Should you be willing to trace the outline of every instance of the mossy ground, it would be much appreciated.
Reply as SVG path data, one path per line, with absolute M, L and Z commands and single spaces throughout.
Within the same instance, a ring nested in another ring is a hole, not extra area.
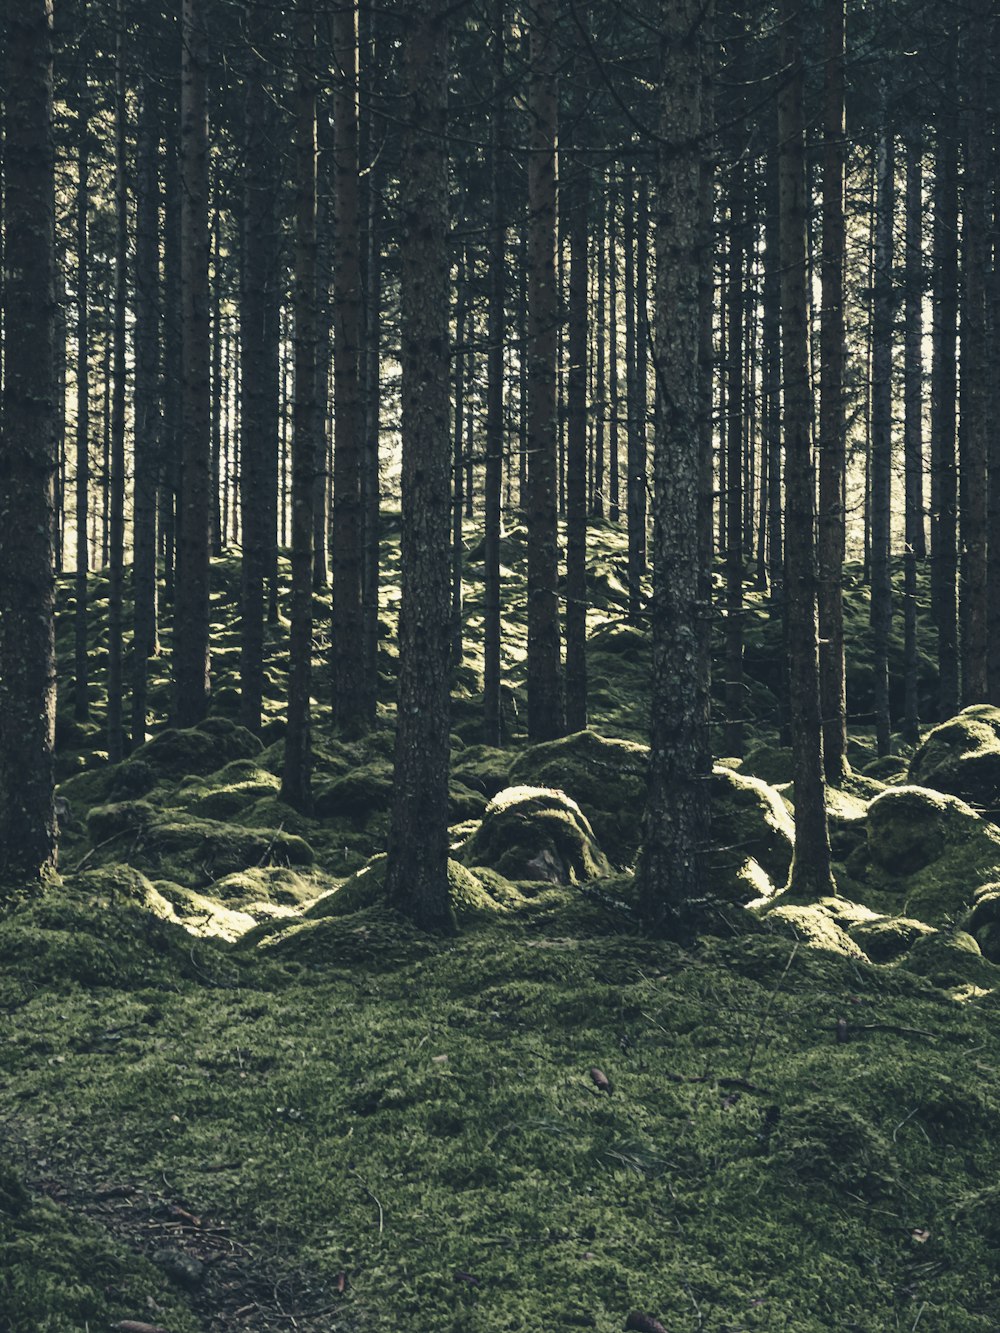
M 717 771 L 713 800 L 736 878 L 714 935 L 687 950 L 637 934 L 629 867 L 639 841 L 647 702 L 647 634 L 624 623 L 623 534 L 602 524 L 592 534 L 590 669 L 593 732 L 533 750 L 524 748 L 524 532 L 505 539 L 505 698 L 510 748 L 484 747 L 480 727 L 482 584 L 474 546 L 466 569 L 466 660 L 453 681 L 452 889 L 462 933 L 447 943 L 416 932 L 382 901 L 379 871 L 391 796 L 394 649 L 388 636 L 380 649 L 380 728 L 350 746 L 331 737 L 325 703 L 316 705 L 316 818 L 302 818 L 279 801 L 285 679 L 280 624 L 270 639 L 264 745 L 236 726 L 238 561 L 214 565 L 213 615 L 219 652 L 212 717 L 193 734 L 162 731 L 121 767 L 100 753 L 106 581 L 94 578 L 95 724 L 73 723 L 71 690 L 61 701 L 59 769 L 70 810 L 63 837 L 63 884 L 0 917 L 0 1124 L 14 1174 L 0 1163 L 0 1328 L 19 1333 L 80 1333 L 132 1318 L 170 1329 L 406 1330 L 422 1333 L 534 1333 L 547 1328 L 618 1330 L 635 1308 L 675 1330 L 990 1330 L 998 1328 L 1000 1045 L 996 837 L 975 812 L 947 801 L 941 836 L 912 867 L 917 840 L 884 819 L 906 760 L 846 785 L 833 818 L 842 896 L 804 905 L 783 894 L 795 793 L 774 789 L 791 775 L 776 730 L 782 652 L 764 602 L 752 598 L 747 620 L 750 758 Z M 564 789 L 597 837 L 581 882 L 508 880 L 507 846 L 474 839 L 488 801 L 519 782 Z M 848 589 L 851 708 L 865 713 L 866 596 L 855 581 Z M 382 618 L 390 632 L 398 605 L 398 529 L 387 515 Z M 205 1263 L 198 1283 L 185 1285 L 163 1260 L 164 1246 Z M 169 625 L 150 689 L 157 710 L 168 702 Z M 71 656 L 71 598 L 64 595 L 59 649 Z M 856 770 L 875 758 L 864 731 L 851 739 Z M 933 686 L 933 667 L 921 658 L 922 689 Z

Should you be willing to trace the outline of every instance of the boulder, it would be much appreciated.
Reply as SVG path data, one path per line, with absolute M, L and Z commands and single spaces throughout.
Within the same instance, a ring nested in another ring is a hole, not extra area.
M 1000 811 L 1000 708 L 987 705 L 974 705 L 933 729 L 913 756 L 909 768 L 909 782 L 955 795 L 987 814 L 993 815 Z
M 794 841 L 794 825 L 787 807 L 777 791 L 759 779 L 717 764 L 710 780 L 713 850 L 710 857 L 711 874 L 715 876 L 726 871 L 727 866 L 741 865 L 748 859 L 755 860 L 775 886 L 783 887 L 791 866 Z
M 611 874 L 611 865 L 599 845 L 589 822 L 575 801 L 563 791 L 529 786 L 515 786 L 500 792 L 488 805 L 478 829 L 459 849 L 458 858 L 466 866 L 487 866 L 511 880 L 546 881 L 563 884 L 584 882 Z

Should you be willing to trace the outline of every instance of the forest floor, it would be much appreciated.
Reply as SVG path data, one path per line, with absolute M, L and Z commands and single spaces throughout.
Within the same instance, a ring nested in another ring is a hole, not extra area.
M 505 542 L 509 749 L 482 747 L 478 730 L 480 582 L 473 548 L 467 570 L 468 658 L 455 677 L 452 880 L 461 933 L 447 942 L 419 934 L 380 901 L 378 871 L 391 797 L 392 646 L 382 643 L 380 730 L 353 746 L 332 740 L 318 703 L 316 819 L 303 820 L 278 802 L 284 677 L 276 631 L 264 745 L 235 725 L 238 561 L 215 564 L 216 680 L 212 718 L 196 732 L 162 732 L 117 768 L 101 754 L 101 699 L 92 725 L 73 724 L 70 694 L 60 708 L 60 788 L 69 803 L 60 885 L 0 918 L 0 1331 L 23 1333 L 262 1330 L 532 1333 L 549 1329 L 637 1329 L 982 1332 L 1000 1329 L 1000 968 L 991 961 L 1000 832 L 957 796 L 899 786 L 942 748 L 877 762 L 863 726 L 851 740 L 855 776 L 834 803 L 840 897 L 805 906 L 782 895 L 794 799 L 776 730 L 781 644 L 760 597 L 747 610 L 749 754 L 716 770 L 713 793 L 725 854 L 713 869 L 727 904 L 715 933 L 687 950 L 637 933 L 628 870 L 639 838 L 648 644 L 624 619 L 621 537 L 599 526 L 592 539 L 590 663 L 595 733 L 532 750 L 517 733 L 523 670 L 523 544 L 515 532 Z M 863 717 L 870 685 L 865 591 L 849 589 L 851 709 Z M 92 579 L 95 680 L 105 659 L 106 583 Z M 391 628 L 398 564 L 389 521 L 384 595 L 386 629 Z M 72 654 L 72 588 L 61 595 L 60 649 Z M 151 694 L 166 702 L 169 635 Z M 933 695 L 933 666 L 921 658 L 921 688 Z M 960 726 L 995 734 L 986 712 Z

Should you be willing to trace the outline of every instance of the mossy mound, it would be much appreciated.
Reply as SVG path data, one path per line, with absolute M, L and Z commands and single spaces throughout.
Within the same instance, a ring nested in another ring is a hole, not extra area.
M 211 819 L 224 820 L 238 814 L 258 801 L 274 795 L 280 790 L 280 779 L 250 760 L 238 760 L 209 776 L 202 782 L 185 787 L 179 795 L 177 805 L 195 815 Z
M 253 914 L 225 906 L 213 898 L 172 882 L 159 880 L 155 885 L 157 892 L 170 903 L 174 910 L 176 918 L 190 934 L 233 944 L 257 924 L 257 917 Z
M 452 753 L 451 770 L 452 781 L 459 783 L 472 792 L 480 793 L 489 800 L 510 784 L 509 774 L 512 757 L 509 752 L 486 745 L 470 745 Z
M 554 883 L 582 883 L 611 874 L 611 865 L 598 844 L 592 828 L 575 801 L 562 791 L 520 785 L 503 790 L 488 804 L 480 828 L 459 848 L 458 857 L 465 866 L 485 865 L 511 880 L 546 881 Z
M 428 937 L 423 935 L 404 917 L 383 905 L 361 909 L 341 916 L 301 919 L 269 932 L 259 938 L 256 947 L 259 956 L 270 961 L 321 969 L 360 966 L 372 971 L 390 970 L 427 952 L 431 946 Z
M 961 923 L 964 930 L 974 937 L 984 956 L 992 963 L 1000 963 L 1000 882 L 992 882 L 981 887 L 976 893 L 972 908 Z
M 926 935 L 935 933 L 934 928 L 921 921 L 905 917 L 875 917 L 870 920 L 860 922 L 849 929 L 850 935 L 873 963 L 881 964 L 892 963 L 903 957 L 917 940 Z
M 933 729 L 913 756 L 909 766 L 909 779 L 913 783 L 955 795 L 991 815 L 1000 812 L 1000 708 L 987 705 L 974 705 Z
M 474 918 L 484 913 L 490 915 L 518 906 L 524 901 L 516 888 L 496 872 L 478 869 L 472 871 L 460 862 L 450 859 L 448 863 L 448 880 L 451 903 L 458 920 Z M 305 910 L 305 919 L 320 919 L 333 916 L 341 916 L 374 906 L 384 905 L 384 891 L 387 857 L 381 853 L 355 873 L 339 888 L 325 894 Z
M 865 959 L 866 955 L 840 922 L 837 913 L 828 905 L 821 903 L 807 905 L 784 902 L 765 911 L 764 919 L 771 930 L 787 934 L 812 948 L 821 949 L 850 958 Z
M 373 814 L 388 812 L 391 808 L 393 788 L 393 766 L 388 760 L 378 760 L 348 772 L 317 791 L 314 804 L 316 817 L 320 819 L 340 818 L 349 819 L 358 826 L 363 826 Z
M 603 850 L 615 864 L 621 866 L 633 863 L 641 837 L 642 813 L 645 805 L 648 747 L 632 742 L 605 738 L 591 730 L 585 730 L 553 741 L 533 746 L 518 756 L 510 767 L 510 785 L 546 787 L 564 791 L 577 803 L 589 821 Z
M 709 859 L 712 876 L 726 873 L 727 869 L 751 859 L 759 864 L 772 882 L 780 888 L 785 884 L 791 864 L 794 840 L 794 825 L 787 808 L 777 791 L 759 779 L 717 764 L 710 780 L 713 850 Z
M 891 1189 L 899 1179 L 900 1167 L 893 1153 L 890 1139 L 855 1107 L 832 1096 L 814 1095 L 805 1099 L 801 1105 L 790 1108 L 780 1120 L 772 1148 L 775 1167 L 806 1187 L 824 1185 L 848 1191 L 870 1201 L 877 1199 Z
M 793 770 L 793 756 L 789 748 L 765 742 L 760 742 L 750 746 L 742 764 L 741 771 L 748 775 L 753 776 L 771 785 L 777 785 L 790 780 Z
M 938 927 L 961 916 L 981 886 L 997 878 L 1000 867 L 1000 834 L 959 798 L 923 788 L 902 787 L 890 789 L 875 799 L 868 808 L 865 844 L 849 857 L 845 865 L 845 886 L 853 897 L 885 915 L 911 917 Z
M 256 866 L 218 879 L 211 886 L 211 897 L 228 906 L 259 916 L 275 915 L 274 909 L 293 911 L 302 908 L 333 887 L 326 876 L 314 871 L 307 875 L 291 867 L 281 866 Z
M 237 872 L 270 865 L 287 866 L 311 866 L 316 856 L 305 839 L 281 829 L 252 827 L 196 818 L 175 810 L 167 810 L 161 818 L 147 802 L 129 802 L 92 810 L 87 821 L 97 851 L 108 842 L 116 843 L 116 852 L 126 848 L 130 862 L 144 871 L 198 890 Z
M 74 982 L 92 986 L 132 987 L 160 981 L 171 985 L 176 978 L 191 975 L 191 938 L 170 901 L 133 866 L 114 864 L 81 872 L 24 903 L 0 918 L 0 996 L 16 995 L 45 986 L 59 989 Z
M 209 717 L 192 729 L 165 729 L 136 750 L 133 756 L 122 766 L 122 770 L 138 762 L 149 765 L 159 776 L 180 777 L 187 774 L 207 774 L 218 770 L 222 764 L 239 759 L 252 758 L 263 751 L 262 741 L 248 730 L 224 718 Z
M 959 930 L 941 930 L 917 938 L 899 965 L 925 978 L 935 985 L 947 989 L 969 984 L 991 989 L 1000 984 L 1000 970 L 985 958 L 975 938 L 966 932 Z

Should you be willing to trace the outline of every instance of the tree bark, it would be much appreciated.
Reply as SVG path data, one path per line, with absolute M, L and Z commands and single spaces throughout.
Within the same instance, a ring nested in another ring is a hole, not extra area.
M 805 138 L 802 51 L 798 0 L 781 0 L 779 15 L 782 25 L 781 62 L 786 78 L 779 94 L 779 132 L 781 300 L 786 502 L 785 582 L 790 666 L 790 711 L 795 791 L 795 841 L 790 887 L 794 893 L 815 899 L 833 891 L 824 785 L 823 746 L 819 686 L 815 512 L 815 476 L 810 439 L 812 405 L 809 370 L 805 186 Z
M 0 884 L 5 895 L 36 884 L 55 869 L 57 850 L 53 779 L 56 673 L 54 630 L 54 477 L 56 456 L 54 383 L 55 277 L 54 233 L 55 201 L 52 119 L 52 0 L 23 0 L 8 10 L 5 85 L 4 217 L 6 236 L 3 295 L 6 338 L 0 478 Z
M 403 506 L 399 681 L 394 792 L 386 873 L 386 897 L 425 929 L 453 932 L 456 926 L 448 889 L 448 773 L 450 730 L 449 659 L 449 517 L 451 449 L 449 436 L 447 106 L 448 0 L 407 0 L 403 58 L 406 102 L 400 187 Z
M 919 743 L 917 587 L 917 566 L 926 556 L 924 526 L 923 486 L 923 213 L 922 165 L 923 147 L 914 130 L 907 137 L 905 202 L 906 222 L 904 368 L 904 511 L 905 537 L 904 562 L 904 654 L 905 700 L 903 724 L 904 740 L 909 744 Z
M 845 0 L 826 0 L 824 19 L 826 44 L 823 182 L 822 276 L 818 531 L 820 660 L 825 774 L 828 782 L 837 786 L 848 774 L 843 595 L 843 565 L 846 549 L 846 422 L 844 404 L 845 333 L 844 294 L 846 236 L 844 202 L 845 164 Z
M 107 737 L 109 761 L 118 763 L 125 755 L 125 735 L 123 721 L 123 639 L 126 388 L 126 332 L 128 277 L 127 110 L 125 80 L 124 9 L 122 0 L 117 0 L 114 99 L 114 194 L 115 228 L 113 310 L 113 376 L 109 492 L 108 703 L 107 710 Z
M 588 718 L 586 640 L 587 593 L 586 578 L 587 533 L 587 380 L 588 288 L 589 166 L 578 151 L 566 189 L 565 228 L 569 236 L 569 258 L 567 428 L 566 683 L 566 722 L 569 733 L 586 729 Z M 644 559 L 645 494 L 643 490 L 641 555 Z M 633 567 L 633 540 L 630 526 L 630 571 Z M 642 458 L 643 488 L 645 483 L 645 462 Z M 638 589 L 634 601 L 638 612 Z M 630 511 L 630 525 L 636 511 Z
M 77 294 L 76 525 L 76 555 L 74 628 L 75 646 L 74 718 L 78 721 L 87 721 L 90 714 L 90 684 L 88 638 L 88 616 L 90 445 L 90 280 L 89 211 L 90 179 L 89 100 L 83 95 L 78 112 L 79 125 L 78 174 L 76 202 Z
M 564 713 L 561 681 L 558 579 L 557 474 L 557 398 L 558 296 L 556 266 L 557 49 L 556 38 L 556 0 L 538 0 L 531 28 L 529 99 L 532 129 L 528 176 L 528 385 L 529 498 L 528 503 L 528 732 L 531 742 L 550 740 L 562 734 Z
M 177 546 L 177 581 L 174 618 L 174 721 L 181 727 L 196 725 L 207 712 L 210 682 L 209 633 L 209 566 L 211 498 L 211 427 L 209 307 L 208 148 L 206 78 L 208 43 L 202 0 L 183 0 L 182 23 L 181 122 L 181 233 L 182 365 L 181 369 L 182 423 L 180 530 Z
M 653 667 L 649 785 L 642 846 L 637 871 L 642 917 L 649 929 L 681 936 L 689 933 L 704 896 L 702 861 L 709 834 L 708 778 L 710 771 L 707 660 L 702 650 L 703 543 L 699 520 L 702 479 L 702 398 L 699 388 L 701 326 L 699 278 L 706 255 L 700 223 L 703 212 L 703 166 L 700 143 L 703 78 L 701 50 L 706 20 L 700 0 L 661 0 L 659 66 L 661 107 L 657 189 L 654 204 L 656 267 L 654 372 L 658 399 L 654 443 L 653 603 L 652 608 Z
M 876 235 L 873 315 L 871 465 L 872 523 L 871 550 L 871 617 L 874 663 L 874 710 L 878 755 L 891 753 L 891 729 L 888 655 L 893 613 L 890 557 L 891 549 L 892 423 L 892 372 L 894 311 L 893 268 L 894 166 L 895 156 L 892 130 L 884 118 L 877 149 Z M 883 88 L 883 113 L 885 117 L 885 93 Z

